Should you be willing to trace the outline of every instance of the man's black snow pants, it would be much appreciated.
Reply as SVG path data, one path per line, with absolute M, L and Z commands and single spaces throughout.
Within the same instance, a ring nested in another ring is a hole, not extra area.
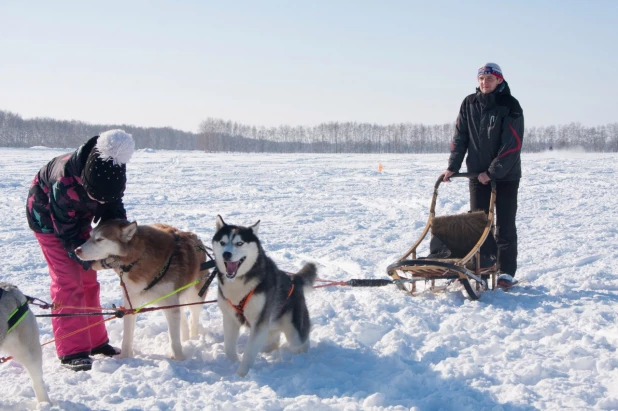
M 500 181 L 496 182 L 496 210 L 497 237 L 496 239 L 499 251 L 499 262 L 501 271 L 514 276 L 517 269 L 517 240 L 516 219 L 518 196 L 518 191 L 520 179 L 511 181 Z M 469 184 L 470 196 L 470 207 L 472 211 L 483 210 L 487 213 L 489 210 L 489 204 L 491 192 L 491 184 L 484 185 L 476 179 L 471 179 Z

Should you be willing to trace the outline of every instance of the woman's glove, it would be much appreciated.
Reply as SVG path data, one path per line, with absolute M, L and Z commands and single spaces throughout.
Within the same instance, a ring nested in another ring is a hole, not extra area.
M 76 256 L 74 252 L 68 252 L 69 257 L 75 261 L 86 271 L 88 271 L 91 267 L 93 263 L 93 261 L 85 261 L 80 259 Z
M 119 267 L 121 264 L 118 258 L 114 256 L 110 256 L 100 261 L 101 266 L 105 269 L 113 269 Z

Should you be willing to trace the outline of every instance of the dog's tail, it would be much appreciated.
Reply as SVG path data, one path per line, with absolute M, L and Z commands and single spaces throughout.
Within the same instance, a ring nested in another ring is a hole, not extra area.
M 302 286 L 305 293 L 309 292 L 313 289 L 313 285 L 317 277 L 317 269 L 314 263 L 306 263 L 301 269 L 294 277 L 294 284 L 298 286 Z

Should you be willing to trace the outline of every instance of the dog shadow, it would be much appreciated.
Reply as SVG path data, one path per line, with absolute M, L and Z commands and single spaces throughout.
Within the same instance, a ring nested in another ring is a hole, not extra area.
M 469 386 L 466 381 L 453 378 L 446 378 L 431 369 L 431 360 L 418 361 L 404 358 L 399 355 L 377 355 L 371 348 L 344 348 L 326 340 L 311 347 L 308 353 L 295 355 L 284 348 L 279 350 L 280 358 L 273 361 L 258 361 L 247 377 L 261 385 L 270 387 L 281 398 L 295 398 L 302 395 L 315 396 L 325 399 L 348 397 L 354 398 L 364 407 L 391 407 L 402 406 L 408 408 L 454 410 L 502 409 L 509 410 L 533 410 L 537 408 L 496 402 L 489 393 L 480 391 Z M 490 376 L 483 376 L 484 380 L 491 380 Z M 278 353 L 269 354 L 276 358 Z

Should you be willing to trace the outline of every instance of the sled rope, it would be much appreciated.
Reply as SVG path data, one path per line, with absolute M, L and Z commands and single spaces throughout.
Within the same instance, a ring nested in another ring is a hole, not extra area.
M 149 302 L 135 309 L 135 314 L 147 306 L 153 304 L 192 286 L 197 284 L 206 278 L 205 276 L 177 289 L 166 295 Z M 145 291 L 154 286 L 167 271 L 171 262 L 173 252 L 168 262 L 157 278 L 146 288 L 143 290 Z M 216 271 L 214 269 L 203 287 L 199 290 L 198 294 L 201 298 L 206 291 L 206 290 L 214 278 Z M 133 307 L 128 294 L 125 283 L 123 280 L 123 275 L 125 272 L 124 270 L 119 273 L 121 283 L 128 303 L 131 309 L 133 309 Z M 200 271 L 207 270 L 215 266 L 214 260 L 203 262 L 200 266 Z M 206 250 L 203 251 L 210 257 Z
M 48 303 L 40 299 L 26 295 L 25 295 L 28 304 L 36 306 L 42 309 L 60 310 L 61 309 L 76 309 L 94 311 L 98 311 L 93 313 L 82 313 L 52 314 L 38 314 L 34 317 L 60 317 L 83 316 L 113 315 L 119 316 L 115 304 L 110 308 L 103 307 L 71 306 L 65 306 L 60 303 Z M 104 312 L 104 310 L 115 310 L 108 312 Z
M 39 299 L 27 296 L 29 304 L 35 305 L 43 309 L 50 309 L 54 310 L 65 309 L 77 309 L 95 311 L 91 313 L 72 313 L 38 314 L 34 317 L 67 317 L 111 315 L 117 318 L 121 318 L 125 315 L 136 314 L 140 312 L 147 312 L 156 310 L 174 308 L 193 305 L 213 303 L 217 301 L 215 300 L 150 308 L 145 308 L 185 289 L 195 285 L 205 279 L 207 280 L 199 293 L 201 293 L 207 289 L 215 278 L 218 271 L 214 270 L 207 277 L 203 277 L 173 291 L 163 296 L 142 305 L 134 309 L 127 294 L 128 308 L 112 306 L 113 307 L 90 307 L 64 306 L 58 303 L 54 303 L 50 304 Z M 312 288 L 319 288 L 337 286 L 362 287 L 380 287 L 392 284 L 397 284 L 413 281 L 404 279 L 399 280 L 377 279 L 352 279 L 345 281 L 338 281 L 317 279 L 317 281 L 323 284 L 316 285 Z M 124 282 L 120 281 L 125 289 Z M 38 303 L 34 300 L 41 301 Z
M 60 341 L 64 339 L 93 327 L 99 325 L 116 318 L 116 316 L 112 316 L 107 318 L 82 328 L 71 332 L 65 335 L 48 341 L 40 345 L 44 346 L 56 341 Z
M 213 303 L 217 300 L 205 301 L 192 303 L 163 306 L 159 307 L 143 308 L 150 303 L 144 305 L 140 308 L 133 309 L 131 308 L 128 309 L 122 306 L 109 308 L 100 308 L 97 310 L 115 310 L 113 311 L 105 311 L 93 313 L 67 313 L 45 314 L 38 314 L 34 317 L 67 317 L 90 316 L 95 316 L 112 315 L 117 318 L 121 318 L 125 315 L 136 314 L 139 312 L 147 312 L 156 310 L 203 304 Z M 64 308 L 85 308 L 83 307 L 61 307 Z
M 68 317 L 89 316 L 112 315 L 117 318 L 121 318 L 127 314 L 135 314 L 139 312 L 153 311 L 153 309 L 145 309 L 146 306 L 153 304 L 185 289 L 197 284 L 206 278 L 206 281 L 200 292 L 205 292 L 213 280 L 216 275 L 216 269 L 212 273 L 175 290 L 164 296 L 149 302 L 133 310 L 131 302 L 126 291 L 126 286 L 122 280 L 121 275 L 121 285 L 123 286 L 130 308 L 117 307 L 113 304 L 111 308 L 107 307 L 65 306 L 60 303 L 48 303 L 35 297 L 25 296 L 28 304 L 37 306 L 43 309 L 50 309 L 54 310 L 67 309 L 74 309 L 96 311 L 92 313 L 66 313 L 38 314 L 34 317 Z M 216 300 L 208 301 L 184 304 L 173 305 L 162 307 L 158 307 L 155 309 L 173 308 L 185 306 L 216 302 Z M 107 312 L 104 310 L 112 310 Z
M 121 318 L 125 315 L 133 315 L 139 312 L 143 313 L 152 311 L 183 307 L 192 305 L 216 303 L 218 300 L 208 300 L 204 301 L 192 303 L 171 305 L 166 306 L 154 307 L 146 307 L 142 306 L 142 308 L 132 309 L 127 309 L 123 307 L 119 307 L 119 309 L 116 315 L 119 314 L 119 318 Z
M 68 317 L 91 316 L 113 315 L 119 318 L 118 316 L 118 312 L 116 311 L 112 311 L 114 312 L 108 312 L 86 313 L 66 313 L 44 314 L 38 314 L 34 316 L 36 317 Z
M 380 287 L 392 284 L 397 284 L 400 280 L 376 279 L 352 279 L 345 281 L 339 281 L 323 280 L 319 279 L 315 280 L 324 284 L 316 285 L 312 288 L 319 288 L 335 286 L 365 287 Z
M 135 314 L 141 311 L 145 311 L 144 308 L 150 305 L 160 301 L 188 288 L 198 284 L 205 278 L 203 277 L 194 281 L 171 292 L 163 296 L 142 305 L 134 310 Z M 198 303 L 193 303 L 178 305 L 166 306 L 166 308 L 171 308 L 199 304 L 204 304 L 208 302 L 196 302 Z M 208 286 L 214 277 L 214 271 L 209 277 L 207 282 Z M 126 295 L 127 299 L 130 303 L 128 292 Z M 156 309 L 160 309 L 163 307 L 159 307 Z M 126 292 L 126 285 L 125 287 L 125 294 Z M 151 309 L 147 311 L 152 311 Z
M 113 316 L 108 318 L 95 323 L 94 323 L 82 328 L 69 333 L 61 337 L 56 338 L 48 341 L 40 345 L 42 347 L 49 344 L 53 342 L 62 340 L 78 333 L 86 330 L 92 327 L 96 326 L 105 322 L 113 319 L 117 316 Z M 1 357 L 0 360 L 0 364 L 8 361 L 12 359 L 14 357 L 10 356 L 8 357 Z
M 195 285 L 199 283 L 202 279 L 198 279 L 165 295 L 149 302 L 142 305 L 134 310 L 136 314 L 137 313 L 139 312 L 147 306 L 153 304 L 171 296 L 185 289 Z M 128 300 L 128 296 L 127 294 L 127 298 Z
M 62 340 L 85 330 L 116 318 L 121 318 L 125 315 L 130 315 L 138 313 L 137 309 L 126 309 L 121 306 L 118 310 L 112 313 L 81 314 L 82 315 L 94 315 L 113 314 L 112 316 L 105 319 L 69 333 L 61 337 L 53 339 L 41 344 L 41 347 L 49 344 L 53 342 Z M 217 302 L 217 300 L 209 300 L 207 301 L 184 304 L 173 305 L 157 307 L 151 307 L 141 308 L 138 312 L 146 312 L 180 307 L 201 304 L 208 304 Z M 36 317 L 70 316 L 74 316 L 81 315 L 76 313 L 77 314 L 62 314 L 40 315 L 36 315 Z M 8 356 L 10 357 L 0 357 L 0 364 L 7 362 L 14 357 Z

